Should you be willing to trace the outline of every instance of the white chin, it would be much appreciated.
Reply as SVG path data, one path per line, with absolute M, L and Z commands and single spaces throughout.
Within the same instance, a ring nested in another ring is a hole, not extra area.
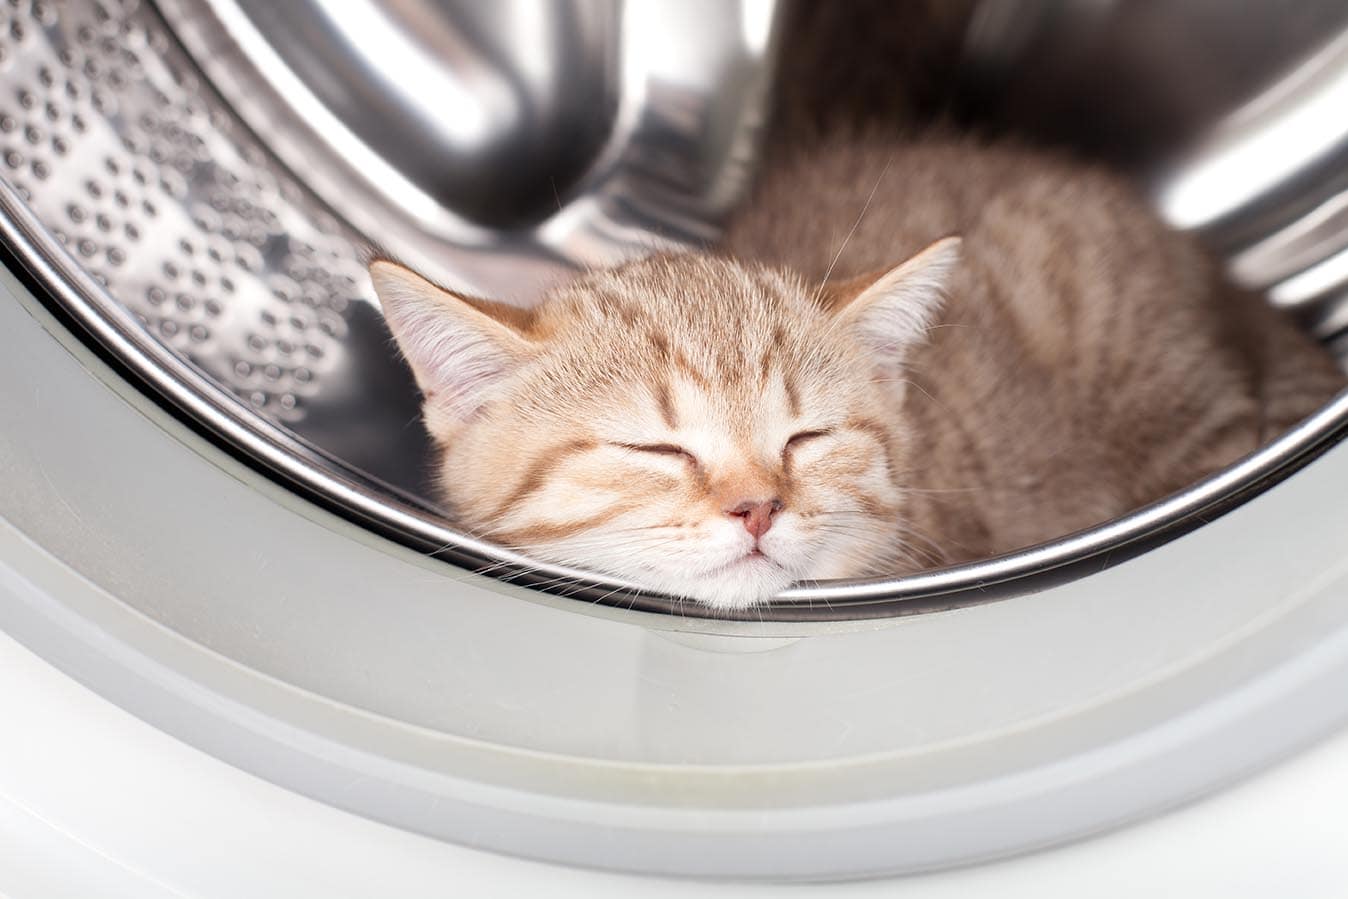
M 563 564 L 613 575 L 648 590 L 699 602 L 710 608 L 727 611 L 745 609 L 762 603 L 791 585 L 802 573 L 790 571 L 771 559 L 762 555 L 743 556 L 729 563 L 698 566 L 661 559 L 639 559 L 630 554 L 620 556 L 579 558 L 574 554 L 558 551 L 539 554 Z
M 764 602 L 793 583 L 793 577 L 780 566 L 765 559 L 754 559 L 735 564 L 713 573 L 703 574 L 685 574 L 665 579 L 664 583 L 653 583 L 649 585 L 663 592 L 695 600 L 715 609 L 728 611 L 749 608 Z

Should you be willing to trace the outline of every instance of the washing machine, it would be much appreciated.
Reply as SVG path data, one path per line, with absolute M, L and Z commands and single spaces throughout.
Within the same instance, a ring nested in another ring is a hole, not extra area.
M 763 606 L 726 614 L 524 557 L 454 529 L 429 491 L 416 391 L 391 345 L 360 260 L 375 243 L 444 282 L 522 302 L 574 268 L 709 240 L 752 178 L 801 6 L 766 0 L 10 0 L 0 8 L 0 894 L 19 896 L 749 895 L 797 891 L 886 896 L 1345 895 L 1348 871 L 1348 394 L 1214 477 L 1123 518 L 1002 557 L 901 578 L 797 585 Z M 1348 313 L 1348 9 L 1339 3 L 982 0 L 949 17 L 950 86 L 968 120 L 1078 147 L 1128 171 L 1173 226 L 1199 233 L 1240 282 L 1260 289 L 1343 356 Z

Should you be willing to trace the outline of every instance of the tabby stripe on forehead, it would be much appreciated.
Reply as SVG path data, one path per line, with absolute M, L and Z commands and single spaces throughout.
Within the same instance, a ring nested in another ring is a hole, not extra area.
M 683 352 L 680 350 L 675 352 L 674 363 L 677 369 L 700 388 L 707 389 L 711 387 L 711 382 L 704 373 L 693 364 Z
M 653 387 L 656 397 L 657 405 L 664 424 L 672 430 L 676 430 L 678 426 L 678 419 L 670 386 L 662 377 Z
M 663 335 L 652 332 L 647 334 L 648 341 L 657 359 L 662 362 L 668 361 L 670 357 L 670 348 L 667 340 Z
M 615 292 L 602 294 L 598 297 L 600 309 L 606 317 L 619 319 L 627 328 L 636 328 L 641 318 L 641 310 L 621 293 Z
M 802 409 L 801 401 L 798 388 L 793 374 L 788 371 L 784 371 L 782 377 L 787 400 L 789 414 L 794 417 L 800 416 Z
M 525 474 L 516 487 L 497 508 L 495 515 L 499 517 L 504 515 L 519 503 L 542 488 L 550 477 L 566 460 L 575 455 L 592 450 L 597 446 L 592 440 L 577 440 L 547 449 L 525 470 Z

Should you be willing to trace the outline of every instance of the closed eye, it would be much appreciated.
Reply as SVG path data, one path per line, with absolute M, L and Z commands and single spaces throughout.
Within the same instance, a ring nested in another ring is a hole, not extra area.
M 616 443 L 615 445 L 630 451 L 669 456 L 680 457 L 696 465 L 698 460 L 691 452 L 680 446 L 666 443 L 648 444 Z
M 787 452 L 811 440 L 827 436 L 832 433 L 832 429 L 818 429 L 798 432 L 790 437 L 786 443 L 783 452 Z

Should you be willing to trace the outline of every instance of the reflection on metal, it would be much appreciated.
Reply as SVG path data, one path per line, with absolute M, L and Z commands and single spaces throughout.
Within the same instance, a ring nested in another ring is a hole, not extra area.
M 241 64 L 255 67 L 261 92 L 274 91 L 274 115 L 298 126 L 293 137 L 330 156 L 351 177 L 427 227 L 459 219 L 487 225 L 510 225 L 547 214 L 554 188 L 564 194 L 603 148 L 618 112 L 616 2 L 564 2 L 438 3 L 427 0 L 387 4 L 363 0 L 299 0 L 282 4 L 251 0 L 210 0 L 200 3 L 160 3 L 179 33 L 199 48 L 206 39 L 234 49 L 230 78 L 216 79 L 249 116 L 267 115 L 256 96 L 233 96 L 242 86 Z M 201 57 L 211 69 L 223 69 L 213 57 Z
M 1241 4 L 1238 11 L 1223 0 L 1186 0 L 1176 3 L 1102 3 L 1097 0 L 988 0 L 980 5 L 967 39 L 966 77 L 984 112 L 1005 122 L 1106 156 L 1132 170 L 1155 198 L 1159 212 L 1176 227 L 1198 231 L 1217 251 L 1228 256 L 1233 277 L 1296 312 L 1321 336 L 1329 338 L 1347 325 L 1348 269 L 1341 255 L 1348 250 L 1348 64 L 1348 5 L 1332 0 L 1308 0 L 1294 4 L 1265 0 Z
M 1210 233 L 1214 241 L 1236 252 L 1231 261 L 1231 273 L 1246 286 L 1268 291 L 1271 300 L 1299 315 L 1319 336 L 1330 337 L 1348 325 L 1348 120 L 1348 33 L 1343 33 L 1223 119 L 1215 128 L 1165 167 L 1155 182 L 1160 209 L 1173 224 Z
M 160 0 L 157 8 L 131 0 L 0 6 L 0 234 L 34 286 L 155 392 L 260 465 L 333 508 L 465 568 L 489 567 L 500 576 L 607 605 L 696 616 L 707 611 L 525 559 L 453 531 L 420 497 L 423 446 L 412 385 L 395 359 L 357 259 L 368 238 L 456 283 L 527 301 L 538 283 L 574 264 L 609 261 L 663 239 L 698 240 L 734 202 L 749 170 L 775 16 L 773 0 L 575 4 L 584 14 L 561 15 L 574 4 L 393 2 Z M 1164 41 L 1139 41 L 1165 23 L 1230 20 L 1213 4 L 1113 4 L 1021 3 L 1025 17 L 976 16 L 968 69 L 981 100 L 1011 122 L 1083 107 L 1074 95 L 1140 72 L 1127 114 L 1145 121 L 1149 102 L 1167 111 L 1119 155 L 1162 198 L 1201 179 L 1241 126 L 1248 141 L 1273 140 L 1254 132 L 1282 121 L 1283 83 L 1333 85 L 1342 79 L 1331 9 L 1310 2 L 1260 60 L 1226 60 L 1216 50 L 1249 47 L 1229 34 L 1196 53 L 1199 30 L 1170 29 Z M 748 618 L 801 621 L 895 616 L 1004 598 L 1093 571 L 1198 525 L 1295 469 L 1344 434 L 1348 397 L 1341 398 L 1295 432 L 1209 481 L 1123 520 L 1006 557 L 903 579 L 797 587 Z M 1283 159 L 1276 185 L 1230 170 L 1229 204 L 1204 233 L 1232 255 L 1233 271 L 1282 302 L 1319 310 L 1325 334 L 1339 326 L 1347 233 L 1338 145 L 1327 139 Z M 1201 65 L 1219 73 L 1239 70 L 1238 85 L 1217 78 L 1182 105 L 1156 88 Z M 1071 120 L 1084 144 L 1118 130 L 1117 109 L 1101 101 Z M 1279 4 L 1255 3 L 1241 10 L 1267 30 L 1278 23 L 1254 13 Z M 511 180 L 511 161 L 530 176 L 549 171 L 547 195 L 537 179 Z M 1060 53 L 1084 28 L 1090 53 Z M 420 88 L 441 83 L 443 104 Z
M 611 263 L 658 245 L 705 241 L 738 197 L 748 178 L 775 21 L 776 0 L 596 0 L 511 0 L 483 3 L 466 0 L 293 0 L 158 0 L 159 9 L 229 104 L 324 202 L 387 249 L 447 283 L 524 302 L 571 266 Z
M 1348 117 L 1342 113 L 1348 106 L 1348 34 L 1344 34 L 1228 115 L 1158 178 L 1157 197 L 1161 213 L 1177 227 L 1188 229 L 1213 229 L 1257 206 L 1288 199 L 1287 193 L 1298 178 L 1314 177 L 1317 170 L 1340 163 L 1348 149 Z M 1315 178 L 1323 186 L 1333 185 L 1333 179 Z

